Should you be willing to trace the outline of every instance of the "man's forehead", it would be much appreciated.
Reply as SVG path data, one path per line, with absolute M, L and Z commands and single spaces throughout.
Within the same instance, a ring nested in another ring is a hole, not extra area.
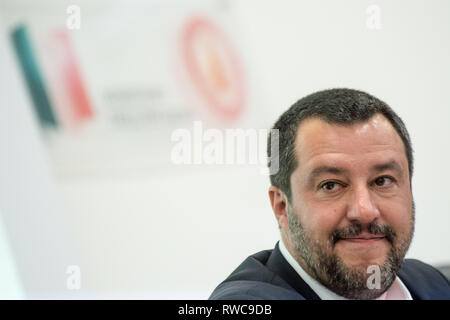
M 390 122 L 382 114 L 377 114 L 366 121 L 362 122 L 358 122 L 350 125 L 330 124 L 318 118 L 310 118 L 301 123 L 298 129 L 295 144 L 295 152 L 297 160 L 302 163 L 309 162 L 314 159 L 321 160 L 324 158 L 336 158 L 354 157 L 359 158 L 373 156 L 393 157 L 402 155 L 406 159 L 405 149 L 402 140 Z

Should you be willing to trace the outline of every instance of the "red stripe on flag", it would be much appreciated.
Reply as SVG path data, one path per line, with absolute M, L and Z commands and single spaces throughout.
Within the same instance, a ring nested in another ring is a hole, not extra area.
M 65 86 L 67 91 L 68 97 L 70 101 L 73 116 L 75 121 L 80 121 L 88 119 L 92 117 L 94 113 L 88 98 L 77 63 L 74 51 L 67 30 L 62 30 L 55 32 L 54 37 L 59 52 L 57 53 L 59 57 L 58 61 L 59 65 L 58 67 L 61 73 L 61 78 L 63 81 L 63 86 Z

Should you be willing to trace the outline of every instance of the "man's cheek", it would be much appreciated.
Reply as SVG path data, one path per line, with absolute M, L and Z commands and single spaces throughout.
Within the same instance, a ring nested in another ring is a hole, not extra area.
M 398 233 L 400 232 L 404 232 L 405 230 L 409 230 L 412 222 L 412 213 L 407 211 L 403 208 L 399 207 L 391 211 L 392 212 L 387 218 L 387 223 Z

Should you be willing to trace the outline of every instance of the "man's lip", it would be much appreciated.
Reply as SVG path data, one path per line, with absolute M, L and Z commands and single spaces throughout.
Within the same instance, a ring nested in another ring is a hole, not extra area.
M 373 240 L 385 238 L 384 236 L 372 236 L 374 235 L 368 236 L 368 235 L 366 236 L 349 237 L 347 238 L 339 238 L 339 240 Z

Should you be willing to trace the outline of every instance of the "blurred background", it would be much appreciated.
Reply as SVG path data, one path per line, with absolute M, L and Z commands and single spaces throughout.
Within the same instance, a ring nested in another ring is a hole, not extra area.
M 388 103 L 404 120 L 411 134 L 415 153 L 415 171 L 413 189 L 416 205 L 416 233 L 408 255 L 439 267 L 450 265 L 450 192 L 448 164 L 450 160 L 450 3 L 444 0 L 398 1 L 197 0 L 103 1 L 0 0 L 0 299 L 88 298 L 206 299 L 215 287 L 247 256 L 257 251 L 273 248 L 280 235 L 268 199 L 269 178 L 260 172 L 261 164 L 209 164 L 205 162 L 179 165 L 173 161 L 174 133 L 179 129 L 189 132 L 194 145 L 201 137 L 195 136 L 195 123 L 224 132 L 228 129 L 268 130 L 281 113 L 300 98 L 315 91 L 336 87 L 347 87 L 367 91 Z

